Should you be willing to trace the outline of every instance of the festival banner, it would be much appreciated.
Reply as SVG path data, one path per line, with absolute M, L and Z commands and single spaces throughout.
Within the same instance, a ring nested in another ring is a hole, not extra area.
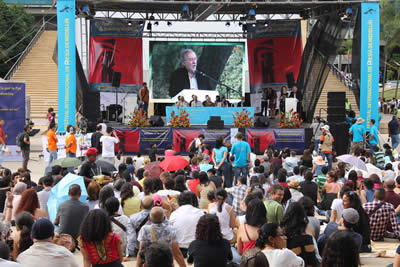
M 201 129 L 174 129 L 173 132 L 173 149 L 177 152 L 183 153 L 189 151 L 189 148 L 190 144 L 194 138 L 196 138 L 200 135 L 201 131 Z
M 260 23 L 248 33 L 248 38 L 247 42 L 250 85 L 250 90 L 251 94 L 261 94 L 263 88 L 270 87 L 278 91 L 283 85 L 287 86 L 287 75 L 293 75 L 295 82 L 299 73 L 301 63 L 302 51 L 301 24 L 299 20 L 270 20 L 267 27 L 262 23 Z M 259 102 L 261 98 L 253 99 L 252 106 L 256 106 L 255 100 Z
M 166 149 L 167 145 L 172 143 L 172 131 L 170 127 L 158 127 L 156 128 L 143 128 L 140 132 L 140 152 L 143 154 L 148 154 L 151 146 L 152 144 L 156 144 L 157 148 L 158 154 L 163 154 Z
M 57 14 L 58 58 L 58 132 L 64 133 L 67 125 L 71 125 L 75 126 L 76 87 L 76 56 L 75 33 L 75 0 L 57 0 Z
M 360 116 L 365 120 L 364 124 L 368 131 L 370 127 L 369 120 L 374 118 L 377 122 L 378 116 L 379 80 L 379 70 L 380 32 L 379 3 L 363 3 L 361 5 L 361 47 L 360 80 Z
M 254 154 L 263 154 L 268 148 L 270 144 L 274 144 L 275 143 L 275 139 L 274 132 L 271 130 L 259 129 L 249 129 L 247 132 L 247 140 Z
M 115 152 L 123 151 L 125 153 L 135 153 L 139 152 L 140 148 L 140 137 L 141 131 L 138 129 L 115 129 L 120 140 L 120 143 L 116 144 L 115 147 Z
M 115 92 L 116 88 L 112 86 L 112 82 L 115 77 L 115 73 L 121 73 L 120 84 L 118 89 L 118 93 L 137 93 L 143 83 L 142 40 L 143 25 L 136 21 L 132 21 L 130 26 L 127 21 L 122 19 L 95 19 L 91 20 L 90 29 L 91 35 L 90 39 L 89 58 L 89 80 L 91 91 L 110 92 Z
M 275 149 L 280 150 L 285 148 L 289 148 L 296 151 L 297 154 L 303 154 L 304 150 L 305 138 L 305 133 L 304 129 L 273 129 L 275 140 Z
M 77 141 L 77 148 L 76 157 L 84 157 L 86 152 L 91 146 L 91 139 L 92 133 L 81 135 L 83 134 L 75 134 L 75 137 Z M 65 158 L 66 156 L 65 147 L 65 143 L 66 135 L 57 135 L 57 158 Z M 42 136 L 42 152 L 44 160 L 44 161 L 48 162 L 50 157 L 50 155 L 48 151 L 47 152 L 48 143 L 47 138 L 46 136 Z

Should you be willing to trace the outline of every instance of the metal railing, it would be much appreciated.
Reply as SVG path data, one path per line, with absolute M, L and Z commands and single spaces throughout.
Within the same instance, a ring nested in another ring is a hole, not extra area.
M 352 84 L 353 84 L 352 80 L 344 75 L 334 64 L 329 64 L 328 62 L 328 65 L 333 74 L 347 87 L 351 90 L 352 90 Z
M 18 68 L 27 55 L 31 50 L 36 43 L 39 38 L 44 31 L 45 29 L 46 23 L 43 23 L 36 33 L 35 35 L 27 46 L 24 50 L 20 55 L 16 62 L 13 65 L 5 76 L 4 79 L 6 80 L 10 80 L 18 69 Z

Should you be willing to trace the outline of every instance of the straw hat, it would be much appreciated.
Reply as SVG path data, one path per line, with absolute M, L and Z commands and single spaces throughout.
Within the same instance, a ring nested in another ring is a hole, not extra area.
M 356 124 L 363 124 L 364 123 L 364 119 L 360 117 L 360 119 L 359 117 L 356 121 Z
M 324 165 L 326 164 L 323 158 L 321 157 L 323 156 L 318 156 L 313 159 L 315 160 L 313 160 L 316 165 Z
M 300 184 L 298 180 L 296 179 L 292 179 L 294 180 L 291 180 L 289 184 L 288 184 L 290 188 L 298 189 L 300 188 Z

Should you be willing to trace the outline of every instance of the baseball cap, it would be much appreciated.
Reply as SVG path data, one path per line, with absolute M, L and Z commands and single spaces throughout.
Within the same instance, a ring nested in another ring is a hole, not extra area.
M 320 128 L 323 129 L 327 131 L 329 131 L 329 125 L 325 125 Z
M 359 220 L 359 215 L 357 211 L 353 208 L 348 208 L 343 210 L 342 215 L 343 219 L 348 223 L 353 224 L 357 224 Z
M 157 194 L 153 194 L 152 196 L 154 204 L 154 206 L 162 206 L 163 202 L 163 199 L 161 195 Z
M 31 234 L 34 239 L 41 240 L 47 239 L 51 237 L 54 233 L 54 227 L 53 225 L 48 219 L 44 218 L 40 218 L 36 220 L 32 227 Z
M 98 151 L 97 149 L 92 147 L 93 148 L 89 148 L 85 154 L 86 155 L 96 155 L 97 157 Z

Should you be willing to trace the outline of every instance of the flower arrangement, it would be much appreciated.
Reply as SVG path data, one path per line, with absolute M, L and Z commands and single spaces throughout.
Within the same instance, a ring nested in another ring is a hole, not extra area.
M 140 109 L 138 109 L 134 111 L 129 115 L 129 121 L 128 126 L 137 128 L 138 127 L 145 127 L 150 126 L 150 122 L 149 121 L 146 117 L 146 112 Z
M 175 113 L 173 110 L 171 113 L 171 119 L 169 123 L 169 126 L 176 128 L 186 128 L 192 126 L 190 125 L 189 114 L 183 109 L 178 109 L 180 110 L 179 114 L 175 114 Z
M 279 127 L 282 128 L 300 128 L 302 125 L 303 120 L 300 117 L 299 113 L 297 112 L 293 112 L 293 109 L 292 109 L 288 112 L 282 113 L 280 116 L 280 120 Z
M 245 109 L 244 109 L 240 112 L 235 112 L 234 116 L 233 114 L 234 123 L 233 123 L 235 128 L 249 128 L 253 126 L 254 122 L 254 118 L 250 117 L 251 116 L 251 112 L 250 112 Z

